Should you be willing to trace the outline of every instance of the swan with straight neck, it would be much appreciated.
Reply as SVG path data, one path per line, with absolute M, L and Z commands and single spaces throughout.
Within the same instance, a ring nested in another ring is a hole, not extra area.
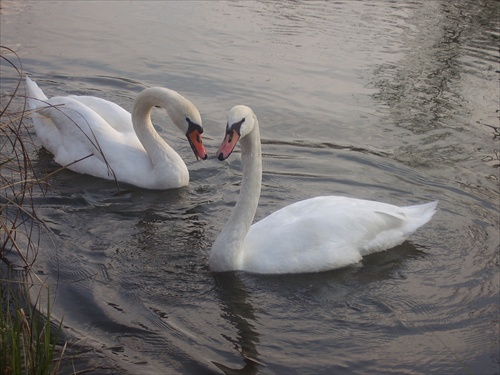
M 225 137 L 217 153 L 218 160 L 225 160 L 232 152 L 239 140 L 241 148 L 241 159 L 243 167 L 241 188 L 237 202 L 232 210 L 228 220 L 213 244 L 209 259 L 210 269 L 215 272 L 234 271 L 238 270 L 256 273 L 273 274 L 319 272 L 347 266 L 360 261 L 365 255 L 395 247 L 407 239 L 410 234 L 429 221 L 435 213 L 437 202 L 402 207 L 374 201 L 338 196 L 321 196 L 297 202 L 281 209 L 252 225 L 257 208 L 261 189 L 262 173 L 261 149 L 259 127 L 257 117 L 249 107 L 238 105 L 229 111 Z

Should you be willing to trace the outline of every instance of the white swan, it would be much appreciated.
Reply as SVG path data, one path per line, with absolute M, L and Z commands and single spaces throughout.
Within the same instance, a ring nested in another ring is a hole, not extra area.
M 93 96 L 59 96 L 48 99 L 35 82 L 26 76 L 27 98 L 29 108 L 33 111 L 32 116 L 36 133 L 43 146 L 54 155 L 55 161 L 59 164 L 65 166 L 89 155 L 94 155 L 67 167 L 73 171 L 107 179 L 114 179 L 144 188 L 153 189 L 169 189 L 187 186 L 189 182 L 189 172 L 183 160 L 158 134 L 151 123 L 151 112 L 153 107 L 160 107 L 165 109 L 175 125 L 186 135 L 197 158 L 206 159 L 207 154 L 202 143 L 201 135 L 203 131 L 200 114 L 193 104 L 175 91 L 159 87 L 147 88 L 138 95 L 133 106 L 132 115 L 116 104 Z
M 358 262 L 365 255 L 393 247 L 403 242 L 410 234 L 430 220 L 436 210 L 437 202 L 405 207 L 399 207 L 379 202 L 335 196 L 325 196 L 304 200 L 282 208 L 255 224 L 251 225 L 256 211 L 260 194 L 262 174 L 261 149 L 259 128 L 257 118 L 251 109 L 245 106 L 236 106 L 229 112 L 225 138 L 217 152 L 218 160 L 225 160 L 231 153 L 239 139 L 241 148 L 241 158 L 243 166 L 243 174 L 239 198 L 225 226 L 213 244 L 210 255 L 209 264 L 212 271 L 222 271 L 241 270 L 250 272 L 271 274 L 317 272 L 341 267 Z

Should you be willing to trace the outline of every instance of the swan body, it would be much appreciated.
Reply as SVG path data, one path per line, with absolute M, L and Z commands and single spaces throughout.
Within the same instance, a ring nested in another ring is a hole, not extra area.
M 197 158 L 206 159 L 207 155 L 200 136 L 203 131 L 200 114 L 193 104 L 175 91 L 159 87 L 147 88 L 137 96 L 131 114 L 116 104 L 93 96 L 58 96 L 48 99 L 35 82 L 26 76 L 27 101 L 30 108 L 36 133 L 43 146 L 53 154 L 56 162 L 76 172 L 107 179 L 114 179 L 140 187 L 151 189 L 169 189 L 187 186 L 189 182 L 189 172 L 183 160 L 158 134 L 151 123 L 151 112 L 153 107 L 160 107 L 165 109 L 176 126 L 186 135 Z
M 243 169 L 243 176 L 239 197 L 228 221 L 212 246 L 209 262 L 212 271 L 226 271 L 239 270 L 257 273 L 275 274 L 317 272 L 343 267 L 360 261 L 363 256 L 399 245 L 412 233 L 430 220 L 436 210 L 437 202 L 401 207 L 379 202 L 338 196 L 323 196 L 305 200 L 292 204 L 281 209 L 252 225 L 259 200 L 262 174 L 261 150 L 259 130 L 257 118 L 251 109 L 245 106 L 236 106 L 229 112 L 226 135 L 217 153 L 219 160 L 225 160 L 231 153 L 239 139 Z

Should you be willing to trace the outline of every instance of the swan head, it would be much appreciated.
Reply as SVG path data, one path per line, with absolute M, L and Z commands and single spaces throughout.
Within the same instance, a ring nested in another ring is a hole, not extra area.
M 167 111 L 172 120 L 181 131 L 185 134 L 190 145 L 197 160 L 203 159 L 203 160 L 207 159 L 208 155 L 203 145 L 202 138 L 203 129 L 201 119 L 199 112 L 193 104 L 184 98 L 187 102 L 181 103 L 184 105 L 174 106 L 176 107 L 168 106 Z
M 186 136 L 194 153 L 197 160 L 201 159 L 206 160 L 208 155 L 203 145 L 202 140 L 201 134 L 203 133 L 203 129 L 201 125 L 192 121 L 189 117 L 186 117 L 185 120 L 188 124 L 187 133 L 186 131 Z
M 179 129 L 185 134 L 190 145 L 197 160 L 203 159 L 203 160 L 207 159 L 208 155 L 203 145 L 201 133 L 203 133 L 202 120 L 199 112 L 195 106 L 185 98 L 184 98 L 183 102 L 173 108 L 171 107 L 167 107 L 167 112 Z
M 250 133 L 251 133 L 255 126 L 256 121 L 256 117 L 251 108 L 243 105 L 237 105 L 230 110 L 227 117 L 227 121 L 226 134 L 224 139 L 216 154 L 218 159 L 221 161 L 227 159 L 234 149 L 238 141 Z

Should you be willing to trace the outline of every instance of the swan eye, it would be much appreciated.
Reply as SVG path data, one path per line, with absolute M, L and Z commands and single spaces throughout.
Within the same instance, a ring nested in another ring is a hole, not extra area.
M 186 135 L 196 130 L 200 134 L 204 133 L 203 132 L 203 130 L 202 126 L 195 123 L 190 120 L 188 116 L 184 119 L 187 121 L 188 125 L 188 130 L 186 134 Z
M 230 126 L 228 126 L 228 130 L 231 129 L 237 133 L 239 137 L 240 135 L 241 137 L 241 125 L 245 122 L 245 118 L 244 117 L 241 121 L 234 123 Z

